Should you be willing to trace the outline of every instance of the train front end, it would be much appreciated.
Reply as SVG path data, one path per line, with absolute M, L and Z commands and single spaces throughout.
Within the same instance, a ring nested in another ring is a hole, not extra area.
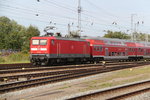
M 32 37 L 30 43 L 30 60 L 33 65 L 47 65 L 48 63 L 50 51 L 50 41 L 49 43 L 50 39 L 49 37 Z

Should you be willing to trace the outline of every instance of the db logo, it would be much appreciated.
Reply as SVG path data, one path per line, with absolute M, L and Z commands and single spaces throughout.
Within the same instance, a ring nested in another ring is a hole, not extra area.
M 40 50 L 40 46 L 39 47 L 38 45 L 37 50 Z

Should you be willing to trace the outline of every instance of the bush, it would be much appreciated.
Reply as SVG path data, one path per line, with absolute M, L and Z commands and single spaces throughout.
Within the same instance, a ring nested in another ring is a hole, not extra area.
M 0 57 L 0 63 L 4 63 L 6 61 L 4 59 Z
M 29 54 L 27 53 L 20 53 L 22 52 L 18 53 L 12 54 L 6 57 L 7 61 L 10 62 L 18 62 L 23 61 L 21 62 L 28 61 L 29 61 Z

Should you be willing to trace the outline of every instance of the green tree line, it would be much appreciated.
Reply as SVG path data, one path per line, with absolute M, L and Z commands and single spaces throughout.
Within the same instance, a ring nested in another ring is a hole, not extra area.
M 125 39 L 130 39 L 130 35 L 127 34 L 123 32 L 119 31 L 120 32 L 115 31 L 115 32 L 108 30 L 106 34 L 105 33 L 103 37 L 108 38 L 112 38 Z
M 111 38 L 124 39 L 128 39 L 126 40 L 131 39 L 131 35 L 129 34 L 123 33 L 125 32 L 117 31 L 112 31 L 108 30 L 107 32 L 106 30 L 106 35 L 105 33 L 103 37 L 107 38 Z M 134 40 L 139 41 L 146 41 L 146 39 L 147 37 L 149 42 L 150 40 L 150 35 L 146 33 L 143 33 L 139 32 L 141 33 L 135 32 L 133 33 L 134 37 Z
M 0 49 L 10 49 L 14 50 L 29 51 L 30 38 L 34 36 L 39 36 L 40 34 L 40 32 L 37 27 L 31 25 L 28 27 L 26 27 L 17 23 L 16 21 L 12 20 L 11 20 L 8 18 L 4 16 L 3 16 L 1 17 L 0 18 Z

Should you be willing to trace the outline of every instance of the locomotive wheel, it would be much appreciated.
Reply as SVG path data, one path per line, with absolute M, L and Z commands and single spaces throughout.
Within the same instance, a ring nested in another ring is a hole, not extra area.
M 31 63 L 35 66 L 38 65 L 34 62 L 35 63 Z

